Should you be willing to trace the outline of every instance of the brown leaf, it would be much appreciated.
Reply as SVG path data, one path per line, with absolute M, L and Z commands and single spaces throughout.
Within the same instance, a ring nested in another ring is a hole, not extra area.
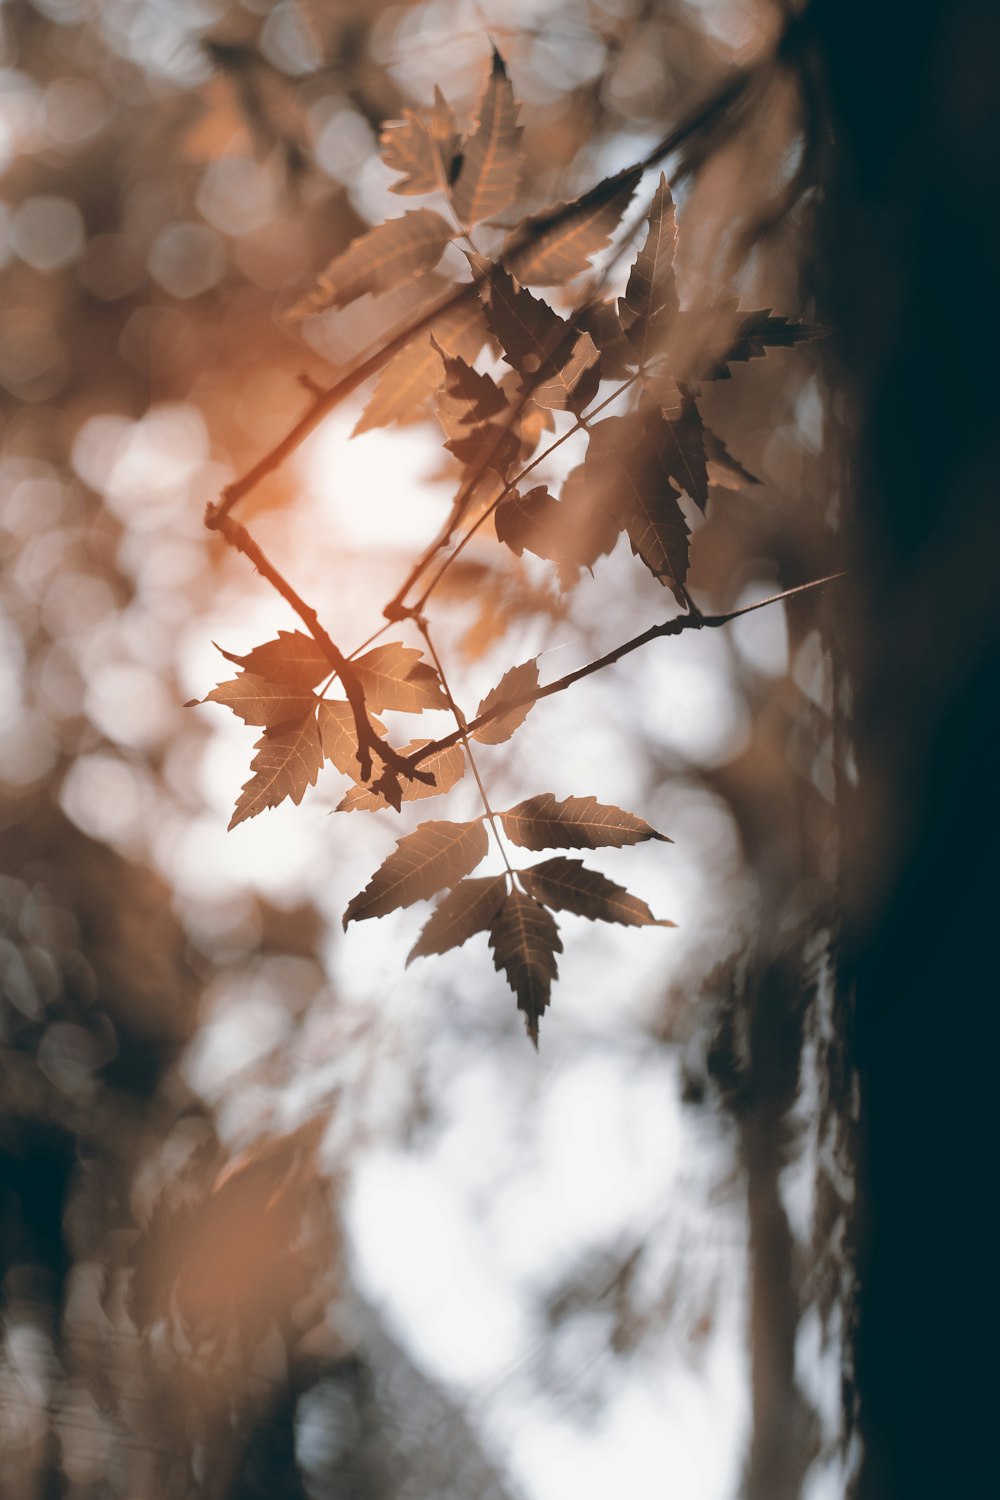
M 380 156 L 387 167 L 403 174 L 403 179 L 391 186 L 391 191 L 398 194 L 417 195 L 448 187 L 459 140 L 454 114 L 440 90 L 435 87 L 435 103 L 429 114 L 418 114 L 406 109 L 402 120 L 385 122 L 379 140 Z
M 254 673 L 244 672 L 240 676 L 217 685 L 202 702 L 218 702 L 228 707 L 248 724 L 264 726 L 275 725 L 298 719 L 315 707 L 316 700 L 312 693 L 298 691 Z
M 588 869 L 581 861 L 557 856 L 518 873 L 518 878 L 528 893 L 547 906 L 581 915 L 590 919 L 630 926 L 676 926 L 673 922 L 654 918 L 647 904 L 598 872 Z
M 545 302 L 525 289 L 500 265 L 491 265 L 479 256 L 469 257 L 478 276 L 488 324 L 504 350 L 504 359 L 522 376 L 522 385 L 539 405 L 556 409 L 579 409 L 591 400 L 599 383 L 599 354 L 589 334 L 574 329 Z
M 606 247 L 615 231 L 641 177 L 641 168 L 633 167 L 603 181 L 570 204 L 562 204 L 548 212 L 525 221 L 509 235 L 504 248 L 504 260 L 522 281 L 542 285 L 561 285 L 586 269 L 592 257 Z M 528 241 L 521 250 L 515 249 L 521 239 Z
M 464 144 L 461 165 L 452 193 L 452 203 L 459 221 L 467 228 L 506 209 L 517 197 L 521 131 L 517 123 L 518 106 L 499 51 L 494 48 L 492 70 L 481 101 L 477 130 Z
M 414 336 L 384 367 L 374 391 L 353 430 L 352 436 L 393 422 L 410 418 L 428 398 L 438 390 L 442 377 L 441 355 L 431 342 L 431 334 L 442 349 L 470 360 L 474 359 L 488 336 L 481 305 L 472 288 L 432 321 L 431 329 Z
M 241 822 L 289 798 L 298 805 L 308 787 L 314 785 L 323 760 L 323 754 L 315 718 L 310 714 L 302 723 L 293 728 L 276 735 L 265 734 L 256 744 L 257 754 L 250 765 L 254 774 L 244 785 L 228 827 L 230 831 Z
M 708 497 L 708 474 L 704 440 L 704 425 L 695 400 L 691 395 L 686 395 L 677 415 L 661 413 L 666 419 L 661 423 L 657 423 L 658 449 L 666 472 L 699 507 L 704 512 Z
M 331 675 L 333 669 L 323 649 L 311 636 L 299 631 L 279 631 L 277 639 L 262 644 L 243 657 L 223 650 L 226 659 L 250 672 L 291 688 L 311 689 Z
M 484 465 L 492 469 L 503 478 L 520 453 L 520 439 L 505 393 L 488 374 L 479 373 L 460 357 L 448 355 L 442 352 L 446 381 L 437 398 L 437 413 L 447 437 L 445 446 L 462 464 L 474 469 Z
M 437 676 L 422 662 L 420 650 L 405 647 L 399 642 L 390 642 L 377 647 L 352 662 L 363 686 L 367 702 L 376 710 L 394 710 L 408 712 L 421 712 L 425 709 L 447 707 Z
M 526 800 L 499 815 L 506 833 L 515 844 L 528 849 L 621 847 L 652 839 L 672 842 L 642 819 L 615 806 L 598 803 L 595 797 L 569 797 L 557 803 L 553 793 L 544 793 Z
M 675 209 L 665 177 L 661 171 L 658 187 L 651 206 L 646 239 L 631 270 L 624 298 L 619 300 L 619 315 L 622 328 L 642 363 L 659 350 L 678 311 L 678 298 L 673 263 L 676 240 Z
M 431 772 L 435 778 L 434 786 L 416 780 L 400 781 L 401 801 L 413 801 L 440 795 L 451 789 L 465 774 L 465 755 L 460 745 L 453 745 L 435 753 L 420 763 L 420 769 Z M 340 811 L 384 809 L 390 803 L 372 788 L 357 786 L 348 791 L 335 810 Z M 405 756 L 413 754 L 430 742 L 426 740 L 416 740 L 402 747 L 398 753 Z
M 358 782 L 360 774 L 360 768 L 357 756 L 358 744 L 354 714 L 350 704 L 341 700 L 323 700 L 319 705 L 318 722 L 324 756 L 342 773 Z M 369 713 L 369 721 L 375 731 L 384 738 L 386 733 L 385 726 L 373 715 Z
M 730 379 L 729 364 L 764 357 L 771 348 L 787 348 L 821 337 L 824 331 L 821 327 L 775 315 L 768 309 L 747 312 L 739 308 L 735 301 L 729 300 L 710 308 L 685 310 L 677 315 L 670 339 L 670 365 L 680 381 Z
M 647 412 L 606 419 L 592 427 L 584 472 L 593 493 L 607 496 L 601 508 L 607 510 L 627 533 L 634 552 L 660 581 L 670 585 L 678 596 L 688 570 L 688 527 L 678 503 L 679 491 L 670 484 L 671 471 L 677 464 L 676 444 L 669 431 L 669 426 L 660 414 Z
M 444 887 L 454 885 L 474 868 L 487 853 L 488 841 L 483 821 L 461 822 L 433 821 L 425 823 L 397 842 L 396 849 L 375 872 L 365 889 L 350 901 L 343 919 L 345 929 L 350 922 L 381 916 L 433 895 Z
M 524 1013 L 527 1030 L 532 1042 L 537 1046 L 539 1021 L 549 1002 L 551 983 L 558 975 L 555 954 L 562 951 L 557 925 L 549 912 L 532 897 L 515 889 L 508 894 L 491 926 L 489 942 L 493 951 L 496 970 L 505 972 L 508 983 L 517 996 L 518 1008 Z
M 497 686 L 493 688 L 479 704 L 475 717 L 500 707 L 509 700 L 515 700 L 537 688 L 539 679 L 536 658 L 513 667 L 506 672 Z M 472 738 L 486 744 L 498 744 L 507 741 L 524 721 L 533 706 L 534 702 L 527 702 L 512 707 L 506 712 L 473 732 Z
M 707 461 L 707 472 L 710 485 L 737 490 L 747 486 L 760 484 L 760 480 L 755 476 L 736 458 L 731 454 L 723 440 L 712 430 L 704 428 L 704 444 Z
M 555 359 L 540 381 L 531 385 L 531 397 L 539 406 L 560 410 L 567 409 L 580 410 L 592 400 L 597 391 L 599 383 L 599 354 L 589 333 L 579 332 L 566 359 Z
M 290 310 L 289 318 L 308 316 L 333 307 L 342 307 L 367 293 L 383 293 L 433 268 L 455 232 L 443 217 L 432 210 L 420 208 L 376 226 L 355 240 L 326 267 L 313 291 Z
M 575 321 L 579 329 L 589 332 L 601 356 L 601 369 L 603 377 L 613 380 L 623 380 L 632 373 L 635 363 L 635 351 L 623 334 L 617 311 L 612 302 L 598 301 L 584 305 L 576 314 Z
M 563 520 L 561 507 L 543 484 L 532 489 L 522 496 L 516 489 L 499 503 L 495 512 L 494 521 L 497 537 L 519 557 L 527 550 L 542 558 L 552 559 Z
M 506 895 L 505 876 L 463 879 L 439 903 L 407 957 L 406 967 L 417 957 L 443 953 L 461 946 L 474 934 L 489 929 Z

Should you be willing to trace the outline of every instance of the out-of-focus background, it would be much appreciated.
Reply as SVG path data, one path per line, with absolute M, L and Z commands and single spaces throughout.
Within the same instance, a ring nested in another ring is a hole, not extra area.
M 836 785 L 851 770 L 835 735 L 827 608 L 817 597 L 655 646 L 536 709 L 513 745 L 481 753 L 496 805 L 547 790 L 621 803 L 675 840 L 594 858 L 678 927 L 627 932 L 566 918 L 561 973 L 536 1057 L 483 944 L 403 970 L 421 915 L 412 910 L 341 933 L 342 910 L 413 816 L 331 813 L 345 787 L 330 766 L 307 798 L 225 832 L 253 738 L 220 707 L 181 708 L 228 673 L 213 643 L 240 653 L 295 622 L 260 577 L 201 528 L 203 505 L 283 434 L 308 402 L 299 377 L 328 382 L 406 310 L 394 293 L 293 325 L 282 316 L 351 237 L 404 207 L 376 150 L 380 122 L 429 103 L 437 84 L 468 123 L 498 45 L 524 109 L 526 204 L 558 201 L 638 158 L 732 66 L 746 66 L 773 44 L 778 20 L 766 4 L 290 0 L 10 0 L 0 7 L 0 385 L 3 399 L 0 753 L 0 1440 L 3 1496 L 308 1496 L 320 1500 L 588 1500 L 610 1489 L 704 1500 L 841 1494 L 846 1151 L 832 965 Z M 432 416 L 350 439 L 366 388 L 255 493 L 240 514 L 348 650 L 360 642 L 446 510 L 454 484 Z M 694 541 L 691 593 L 705 610 L 729 609 L 835 567 L 839 500 L 819 357 L 808 349 L 742 365 L 705 400 L 728 447 L 760 483 L 716 487 Z M 435 616 L 456 689 L 470 710 L 510 663 L 541 652 L 545 676 L 559 675 L 663 617 L 671 602 L 622 546 L 566 597 L 545 565 L 515 567 L 486 542 L 469 550 Z M 739 294 L 745 305 L 808 317 L 793 218 L 746 255 L 733 248 L 781 196 L 801 152 L 793 90 L 776 77 L 766 99 L 678 190 L 681 295 Z M 436 816 L 464 816 L 464 785 Z

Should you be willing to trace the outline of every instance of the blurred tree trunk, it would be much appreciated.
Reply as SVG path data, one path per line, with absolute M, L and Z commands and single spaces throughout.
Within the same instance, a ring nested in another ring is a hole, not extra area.
M 982 1033 L 996 983 L 994 872 L 999 840 L 995 738 L 1000 595 L 993 577 L 1000 548 L 1000 428 L 995 411 L 995 366 L 1000 328 L 1000 99 L 993 63 L 1000 51 L 1000 9 L 993 0 L 935 0 L 922 6 L 815 0 L 805 17 L 810 59 L 834 134 L 819 259 L 827 317 L 836 330 L 855 405 L 852 645 L 859 788 L 851 820 L 845 888 L 851 905 L 845 963 L 856 992 L 856 1053 L 861 1075 L 860 1267 L 856 1375 L 863 1454 L 858 1493 L 863 1499 L 986 1492 L 968 1483 L 995 1470 L 994 1440 L 979 1355 L 991 1342 L 983 1321 L 996 1270 L 987 1219 L 993 1163 L 986 1150 L 995 1054 Z

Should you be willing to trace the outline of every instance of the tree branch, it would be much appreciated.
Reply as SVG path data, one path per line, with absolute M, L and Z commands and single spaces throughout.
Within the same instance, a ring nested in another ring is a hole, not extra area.
M 383 764 L 408 777 L 433 785 L 435 780 L 431 773 L 421 772 L 377 734 L 367 715 L 364 690 L 356 670 L 339 649 L 320 622 L 316 613 L 301 597 L 268 558 L 246 529 L 229 515 L 219 513 L 215 527 L 229 544 L 248 558 L 259 572 L 289 604 L 298 615 L 324 653 L 340 680 L 352 710 L 358 739 L 357 756 L 362 782 L 369 781 L 372 770 L 372 750 L 377 753 Z
M 462 302 L 475 296 L 484 274 L 474 275 L 471 283 L 460 286 L 394 334 L 382 347 L 370 354 L 333 385 L 318 393 L 303 415 L 282 440 L 239 478 L 224 488 L 219 502 L 207 504 L 204 524 L 211 530 L 222 530 L 221 522 L 238 502 L 255 489 L 266 476 L 278 469 L 335 406 L 352 394 L 415 336 L 431 327 L 441 313 L 458 307 Z M 733 71 L 644 157 L 634 164 L 632 170 L 644 171 L 659 164 L 742 99 L 772 60 L 769 56 L 748 69 Z M 539 232 L 557 227 L 576 212 L 579 204 L 574 200 L 551 212 L 528 219 L 500 263 L 514 260 Z M 676 180 L 682 180 L 696 165 L 693 157 L 678 164 Z
M 472 734 L 480 728 L 514 709 L 553 695 L 606 667 L 614 664 L 625 656 L 658 638 L 679 635 L 686 631 L 719 627 L 754 611 L 790 598 L 846 576 L 844 571 L 795 586 L 734 611 L 717 615 L 704 615 L 700 613 L 681 615 L 651 627 L 600 657 L 552 682 L 508 699 L 468 722 L 464 730 L 455 732 L 429 743 L 406 759 L 411 767 L 418 765 L 422 760 L 455 744 L 466 734 Z

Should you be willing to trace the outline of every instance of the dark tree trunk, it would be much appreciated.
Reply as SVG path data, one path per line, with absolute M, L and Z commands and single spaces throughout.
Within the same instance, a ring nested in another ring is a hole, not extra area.
M 1000 423 L 996 410 L 996 361 L 1000 338 L 1000 113 L 1000 9 L 995 0 L 936 0 L 923 4 L 814 0 L 805 19 L 809 61 L 834 132 L 820 247 L 826 317 L 834 327 L 855 406 L 851 668 L 856 689 L 855 733 L 860 780 L 850 831 L 846 888 L 852 904 L 844 962 L 856 989 L 856 1051 L 862 1094 L 856 1379 L 864 1454 L 858 1488 L 861 1499 L 987 1493 L 997 1466 L 985 1367 L 994 1360 L 987 1319 L 996 1277 L 991 1219 L 994 1162 L 988 1147 L 996 1053 L 986 1033 L 996 999 L 996 867 L 1000 838 L 995 781 L 1000 592 L 995 576 L 1000 556 Z

